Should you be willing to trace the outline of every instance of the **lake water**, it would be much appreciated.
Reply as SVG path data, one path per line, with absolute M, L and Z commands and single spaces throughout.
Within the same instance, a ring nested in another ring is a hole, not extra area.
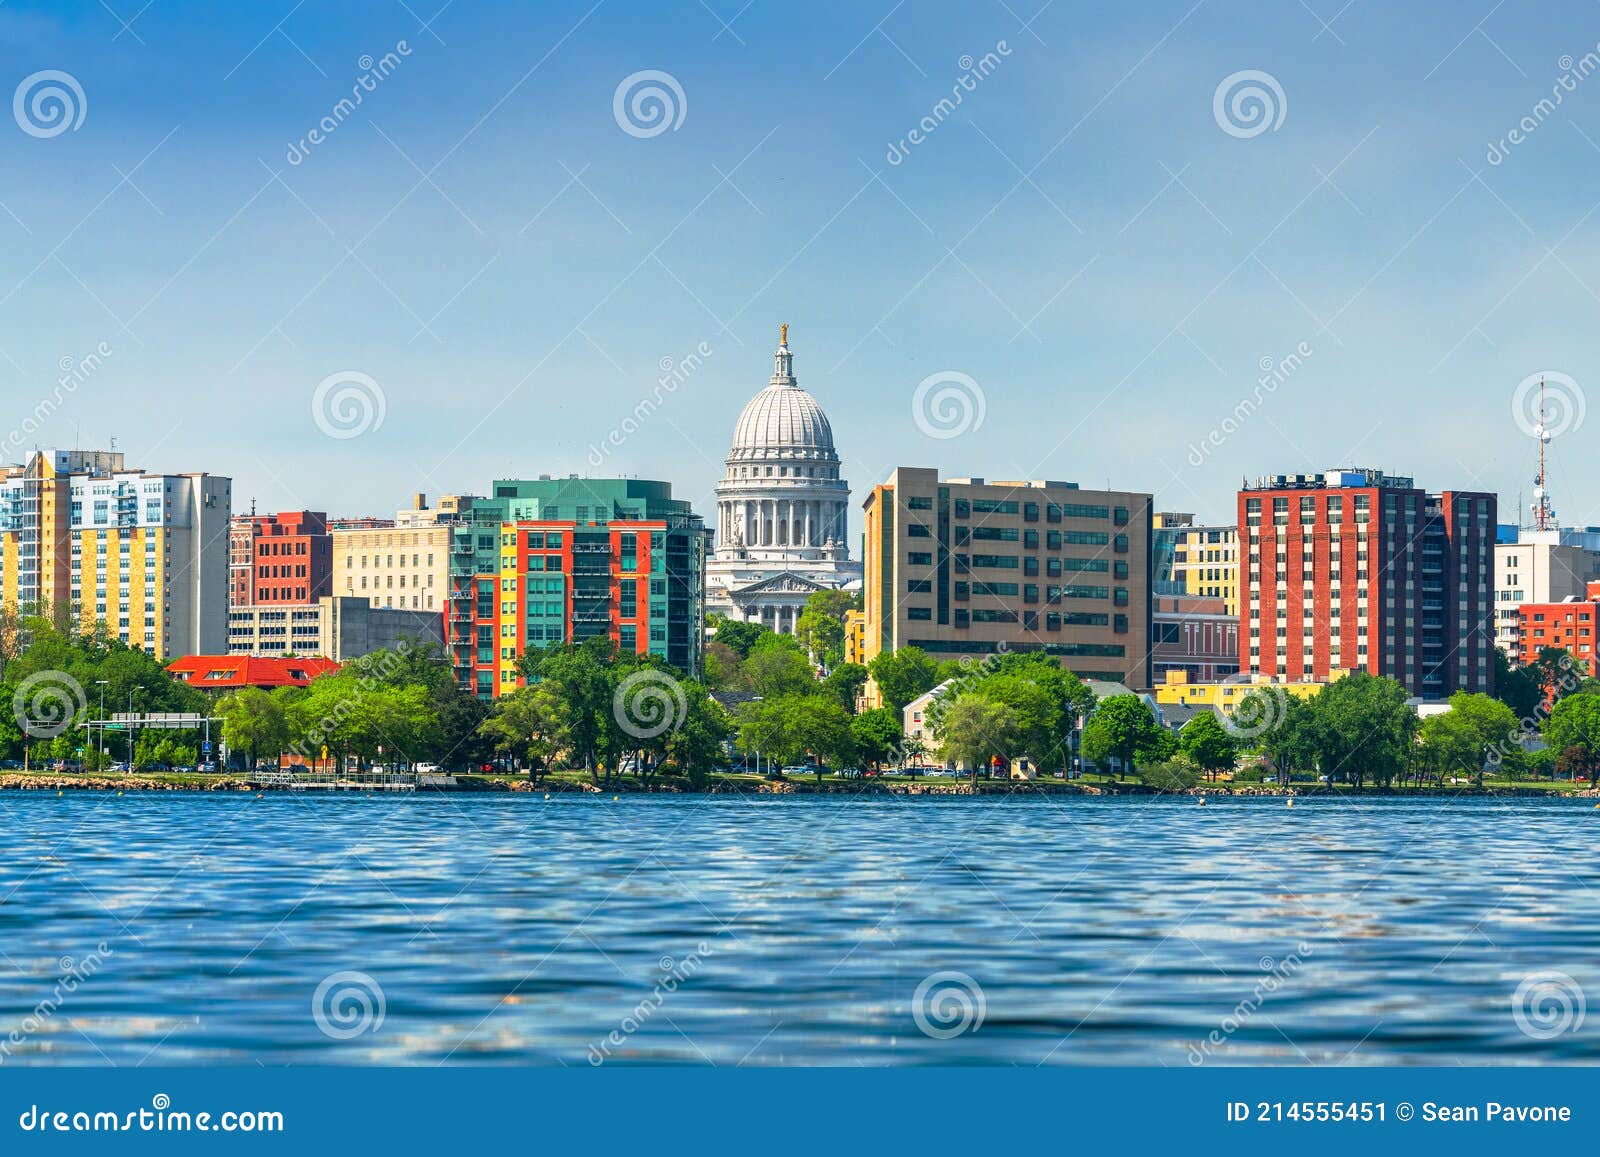
M 0 794 L 0 1064 L 616 1063 L 835 1064 L 1553 1063 L 1600 1060 L 1600 812 L 1589 802 L 1483 800 L 1343 801 L 1140 799 L 904 799 L 537 796 L 306 797 L 300 795 Z

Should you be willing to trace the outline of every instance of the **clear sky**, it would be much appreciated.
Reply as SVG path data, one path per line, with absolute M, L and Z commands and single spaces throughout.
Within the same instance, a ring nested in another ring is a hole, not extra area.
M 1240 476 L 1365 464 L 1414 475 L 1424 487 L 1498 490 L 1504 521 L 1535 470 L 1536 446 L 1512 416 L 1517 384 L 1544 370 L 1568 375 L 1561 401 L 1600 380 L 1595 339 L 1600 303 L 1600 75 L 1587 75 L 1600 37 L 1600 4 L 1306 0 L 1301 3 L 838 0 L 239 2 L 0 3 L 1 97 L 47 69 L 67 73 L 70 129 L 23 93 L 0 129 L 0 438 L 54 393 L 61 366 L 110 351 L 1 454 L 15 462 L 31 445 L 104 445 L 110 436 L 141 467 L 232 474 L 236 505 L 384 514 L 416 492 L 483 492 L 492 478 L 578 471 L 667 478 L 706 514 L 739 407 L 768 379 L 778 323 L 789 322 L 798 378 L 826 407 L 857 496 L 902 463 L 994 478 L 1044 477 L 1154 491 L 1158 505 L 1231 521 Z M 1600 458 L 1584 452 L 1600 413 L 1551 445 L 1557 508 L 1566 522 L 1600 522 Z M 313 409 L 319 382 L 346 371 L 367 375 L 383 402 L 357 437 Z M 982 402 L 982 423 L 914 416 L 919 382 L 939 373 L 967 375 L 941 387 Z M 619 84 L 645 69 L 670 75 L 671 128 L 616 103 Z M 681 360 L 703 345 L 711 353 L 605 456 L 594 451 L 655 391 L 663 359 Z M 1265 125 L 1218 86 L 1246 69 L 1271 106 Z M 1263 391 L 1261 365 L 1297 363 Z

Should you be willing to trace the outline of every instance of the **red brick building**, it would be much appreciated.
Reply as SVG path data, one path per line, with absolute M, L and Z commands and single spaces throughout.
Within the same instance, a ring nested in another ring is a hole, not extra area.
M 261 605 L 305 605 L 332 593 L 332 539 L 326 514 L 310 510 L 235 517 L 230 532 L 230 606 Z
M 1485 492 L 1448 491 L 1431 495 L 1415 487 L 1412 479 L 1364 469 L 1342 469 L 1319 474 L 1271 476 L 1246 485 L 1238 494 L 1240 537 L 1240 670 L 1283 680 L 1326 680 L 1336 670 L 1359 670 L 1396 679 L 1414 696 L 1440 700 L 1457 690 L 1493 692 L 1493 558 L 1497 497 Z
M 1547 646 L 1565 649 L 1590 676 L 1600 673 L 1600 666 L 1595 649 L 1597 617 L 1600 613 L 1600 582 L 1587 582 L 1585 599 L 1574 598 L 1558 603 L 1529 603 L 1518 606 L 1518 664 L 1531 664 Z

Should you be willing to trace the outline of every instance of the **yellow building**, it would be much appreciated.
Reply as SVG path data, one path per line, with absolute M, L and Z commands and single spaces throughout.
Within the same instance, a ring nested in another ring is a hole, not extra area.
M 1192 682 L 1185 671 L 1167 671 L 1165 682 L 1156 687 L 1154 696 L 1158 704 L 1219 708 L 1225 715 L 1231 715 L 1241 700 L 1255 691 L 1274 697 L 1289 696 L 1304 699 L 1310 698 L 1327 686 L 1328 682 L 1305 681 L 1295 682 L 1276 682 L 1264 679 L 1257 681 L 1244 677 L 1216 682 Z M 1332 678 L 1339 678 L 1348 672 L 1338 670 Z
M 1195 526 L 1193 514 L 1157 511 L 1153 516 L 1156 593 L 1222 599 L 1228 615 L 1239 616 L 1239 548 L 1237 526 Z
M 865 641 L 866 619 L 865 612 L 861 610 L 848 610 L 844 618 L 844 637 L 843 646 L 845 663 L 865 665 Z
M 163 475 L 127 468 L 123 454 L 113 451 L 52 450 L 32 452 L 25 464 L 0 471 L 0 605 L 31 611 L 48 611 L 88 629 L 103 622 L 113 637 L 162 659 L 226 650 L 231 480 L 202 473 Z

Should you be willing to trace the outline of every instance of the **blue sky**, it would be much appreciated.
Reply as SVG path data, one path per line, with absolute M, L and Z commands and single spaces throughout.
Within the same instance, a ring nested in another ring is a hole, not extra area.
M 1045 477 L 1153 491 L 1159 505 L 1230 521 L 1240 476 L 1361 463 L 1414 474 L 1422 485 L 1498 490 L 1503 514 L 1531 484 L 1536 449 L 1511 414 L 1517 383 L 1544 370 L 1595 384 L 1600 75 L 1571 79 L 1600 39 L 1600 5 L 1319 1 L 1296 3 L 841 2 L 511 3 L 436 0 L 41 3 L 0 4 L 5 92 L 44 69 L 69 73 L 84 93 L 79 127 L 42 136 L 0 117 L 0 372 L 14 427 L 49 393 L 63 360 L 112 351 L 24 443 L 118 445 L 144 467 L 232 474 L 237 506 L 385 513 L 415 492 L 482 492 L 492 477 L 590 471 L 666 478 L 706 512 L 739 407 L 769 376 L 777 324 L 788 321 L 800 381 L 826 406 L 857 495 L 902 463 L 994 478 Z M 312 410 L 317 383 L 344 370 L 368 375 L 383 396 L 383 423 L 354 438 L 327 437 Z M 619 83 L 643 69 L 669 73 L 683 93 L 681 124 L 654 136 L 625 132 L 612 111 Z M 1558 510 L 1568 522 L 1600 522 L 1600 462 L 1584 452 L 1586 424 L 1551 445 Z M 912 415 L 918 383 L 945 372 L 968 375 L 984 401 L 981 426 L 933 438 Z M 1213 109 L 1219 83 L 1244 69 L 1268 73 L 1281 91 L 1281 124 L 1225 132 Z M 663 359 L 682 359 L 704 343 L 710 356 L 594 470 L 591 452 L 653 392 Z M 296 164 L 287 155 L 386 52 L 399 63 Z M 947 117 L 933 110 L 987 52 L 997 62 Z M 1260 395 L 1260 365 L 1309 349 L 1283 383 Z M 929 115 L 936 127 L 894 164 L 888 151 Z M 1493 164 L 1487 153 L 1527 116 L 1538 123 Z M 1567 75 L 1560 106 L 1534 112 Z

